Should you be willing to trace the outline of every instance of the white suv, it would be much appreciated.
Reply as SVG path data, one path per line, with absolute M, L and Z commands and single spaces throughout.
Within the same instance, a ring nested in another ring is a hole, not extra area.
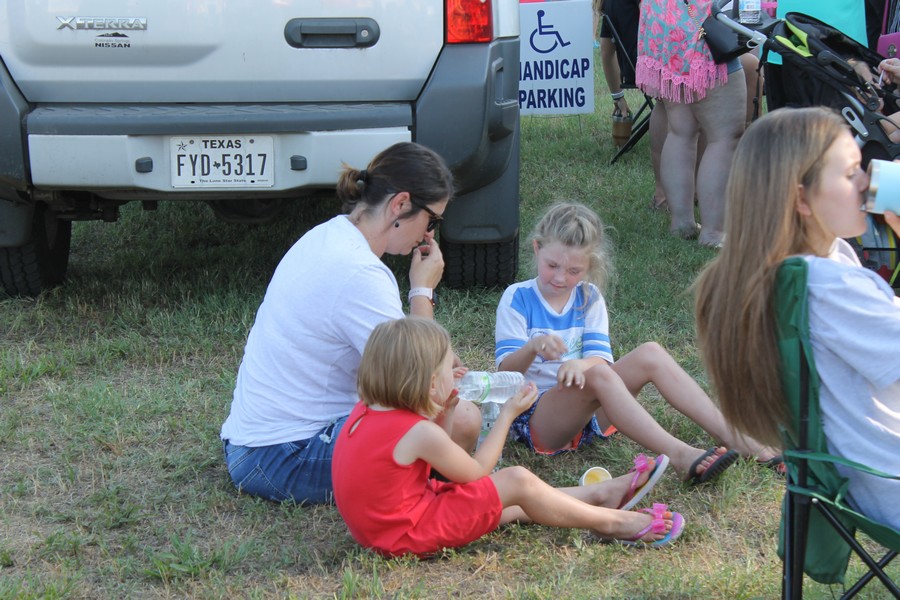
M 458 195 L 448 208 L 439 236 L 446 263 L 444 282 L 452 286 L 507 284 L 515 278 L 518 259 L 519 152 L 518 73 L 519 41 L 518 0 L 418 0 L 317 2 L 232 0 L 137 0 L 70 0 L 62 4 L 39 0 L 0 0 L 0 280 L 9 295 L 33 295 L 63 280 L 67 268 L 72 220 L 116 220 L 120 205 L 136 200 L 148 207 L 170 199 L 206 201 L 218 215 L 229 220 L 258 221 L 275 218 L 280 204 L 336 183 L 341 164 L 365 165 L 378 151 L 398 141 L 416 140 L 442 154 L 455 175 Z

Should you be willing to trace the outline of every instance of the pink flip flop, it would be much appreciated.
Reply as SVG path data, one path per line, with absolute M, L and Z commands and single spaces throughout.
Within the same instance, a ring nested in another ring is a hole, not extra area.
M 665 531 L 665 521 L 664 516 L 669 510 L 666 504 L 655 503 L 652 509 L 648 508 L 640 509 L 640 512 L 645 512 L 652 515 L 653 519 L 650 525 L 640 531 L 634 536 L 628 540 L 619 540 L 619 543 L 630 546 L 641 545 L 657 548 L 670 544 L 681 535 L 685 522 L 681 514 L 676 512 L 671 513 L 672 526 L 666 536 L 653 542 L 644 542 L 640 539 L 651 532 L 660 533 Z
M 669 463 L 669 458 L 663 454 L 658 455 L 655 460 L 655 465 L 647 481 L 638 488 L 637 483 L 640 475 L 650 469 L 650 464 L 648 458 L 642 453 L 634 458 L 634 468 L 629 471 L 634 473 L 630 487 L 623 500 L 623 504 L 617 508 L 621 510 L 629 510 L 638 504 L 649 492 L 661 478 Z

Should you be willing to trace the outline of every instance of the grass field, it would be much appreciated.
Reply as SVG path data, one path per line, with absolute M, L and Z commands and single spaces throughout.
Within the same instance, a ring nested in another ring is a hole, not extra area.
M 581 531 L 508 526 L 467 547 L 427 561 L 382 559 L 357 548 L 333 507 L 281 506 L 236 494 L 225 472 L 217 433 L 227 413 L 243 345 L 271 273 L 283 253 L 306 229 L 339 210 L 328 195 L 297 204 L 277 226 L 245 226 L 220 223 L 205 206 L 163 203 L 155 214 L 126 206 L 119 224 L 81 223 L 75 225 L 69 282 L 37 299 L 0 299 L 0 598 L 436 598 L 776 598 L 780 591 L 780 562 L 774 550 L 783 482 L 773 472 L 742 461 L 712 485 L 688 488 L 668 474 L 651 495 L 686 515 L 687 531 L 674 546 L 658 552 L 603 544 Z M 618 274 L 608 295 L 614 348 L 618 355 L 649 339 L 662 343 L 705 386 L 693 339 L 689 283 L 714 252 L 667 235 L 667 216 L 648 210 L 653 184 L 646 138 L 613 167 L 608 95 L 598 92 L 598 111 L 581 117 L 522 119 L 522 229 L 526 234 L 543 208 L 554 199 L 578 199 L 596 208 L 611 228 Z M 471 368 L 492 367 L 494 308 L 502 290 L 442 291 L 436 318 L 450 330 L 458 353 Z M 640 449 L 620 435 L 563 457 L 546 460 L 508 446 L 503 460 L 526 465 L 555 485 L 573 485 L 586 467 L 599 464 L 620 474 Z M 640 397 L 652 414 L 677 436 L 704 448 L 712 443 L 697 427 L 670 410 L 651 388 Z M 807 584 L 810 598 L 832 597 L 828 588 Z M 528 253 L 523 243 L 521 278 L 532 276 Z M 404 261 L 393 261 L 402 276 Z

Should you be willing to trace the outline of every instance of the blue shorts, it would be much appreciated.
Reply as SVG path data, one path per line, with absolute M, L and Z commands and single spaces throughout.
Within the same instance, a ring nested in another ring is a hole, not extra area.
M 727 73 L 730 75 L 742 69 L 742 64 L 739 57 L 732 59 L 726 63 L 727 69 Z
M 226 465 L 232 480 L 239 492 L 279 502 L 292 501 L 298 504 L 334 504 L 331 470 L 333 449 L 338 435 L 346 420 L 346 416 L 336 420 L 308 439 L 260 447 L 250 447 L 234 445 L 227 440 L 223 440 Z
M 523 442 L 532 450 L 539 454 L 551 456 L 564 452 L 576 450 L 583 445 L 589 444 L 596 437 L 605 440 L 608 436 L 603 433 L 595 416 L 592 416 L 590 420 L 584 427 L 566 447 L 556 450 L 546 449 L 534 440 L 530 427 L 530 420 L 545 391 L 539 395 L 537 400 L 531 407 L 515 419 L 510 429 L 514 439 Z

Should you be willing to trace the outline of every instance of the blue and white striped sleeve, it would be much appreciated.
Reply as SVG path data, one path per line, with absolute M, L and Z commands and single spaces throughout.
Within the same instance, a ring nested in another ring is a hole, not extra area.
M 495 363 L 498 368 L 506 357 L 523 347 L 528 342 L 528 324 L 525 315 L 513 305 L 517 286 L 511 286 L 506 289 L 499 302 L 496 313 L 495 338 Z
M 585 326 L 582 339 L 583 345 L 583 356 L 598 356 L 610 363 L 614 362 L 609 333 L 609 325 L 608 314 L 604 298 L 597 289 L 592 286 L 592 301 L 585 316 Z

